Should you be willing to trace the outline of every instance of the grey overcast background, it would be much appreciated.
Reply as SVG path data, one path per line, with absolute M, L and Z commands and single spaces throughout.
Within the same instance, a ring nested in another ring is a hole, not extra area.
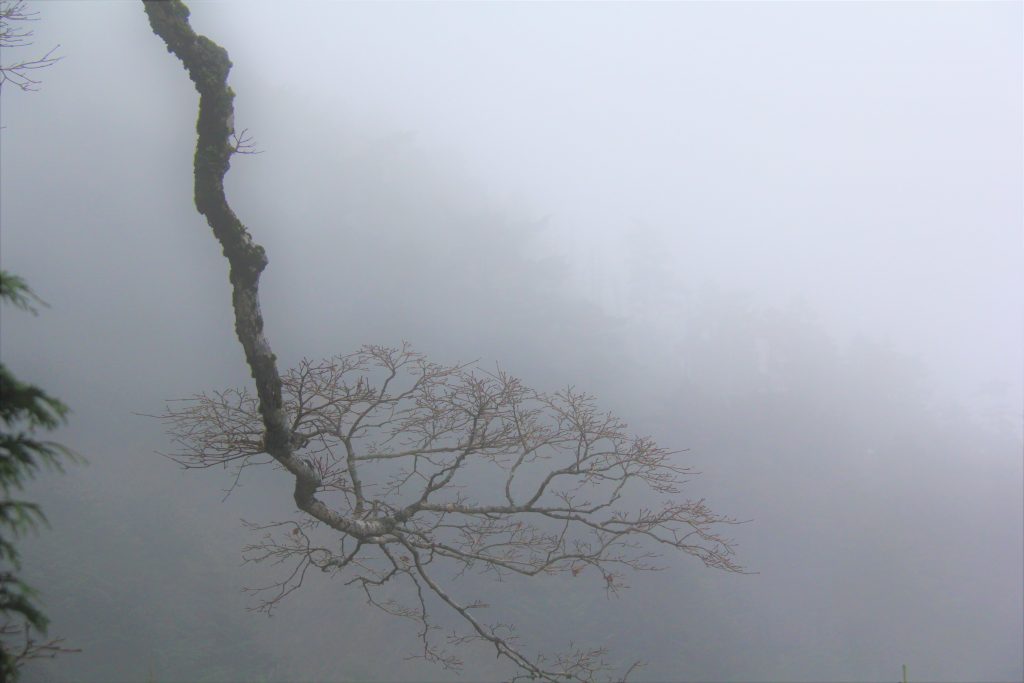
M 496 362 L 541 390 L 573 385 L 594 393 L 637 431 L 678 449 L 701 474 L 685 492 L 749 523 L 733 529 L 742 563 L 757 574 L 729 576 L 674 557 L 665 572 L 630 577 L 631 589 L 612 601 L 595 585 L 543 579 L 496 594 L 494 610 L 518 624 L 528 645 L 605 644 L 617 661 L 646 660 L 640 681 L 895 681 L 906 663 L 911 681 L 1020 681 L 1024 678 L 1022 570 L 1022 293 L 1022 3 L 377 4 L 192 2 L 192 26 L 230 50 L 237 126 L 250 128 L 263 155 L 236 158 L 228 179 L 231 202 L 271 258 L 262 283 L 268 334 L 283 364 L 406 339 L 435 360 Z M 357 593 L 323 579 L 311 582 L 271 619 L 249 612 L 241 589 L 276 577 L 275 568 L 240 564 L 242 546 L 253 539 L 238 520 L 271 521 L 292 516 L 290 480 L 276 472 L 254 473 L 225 501 L 226 472 L 184 472 L 156 453 L 171 448 L 158 423 L 137 413 L 160 413 L 164 400 L 250 382 L 232 326 L 226 262 L 191 200 L 196 93 L 180 64 L 151 32 L 139 2 L 38 3 L 37 52 L 59 43 L 64 60 L 43 73 L 40 93 L 2 92 L 2 268 L 21 274 L 51 306 L 36 317 L 3 310 L 2 361 L 71 404 L 74 416 L 58 437 L 90 460 L 62 476 L 47 473 L 30 491 L 48 510 L 53 529 L 25 543 L 27 573 L 42 590 L 55 634 L 85 651 L 26 669 L 26 681 L 451 680 L 452 674 L 417 660 L 414 628 L 369 609 Z M 465 680 L 499 679 L 509 672 L 484 648 L 468 650 Z

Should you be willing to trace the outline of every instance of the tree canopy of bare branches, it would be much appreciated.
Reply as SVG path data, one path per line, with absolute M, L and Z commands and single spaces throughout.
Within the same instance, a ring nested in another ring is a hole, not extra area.
M 487 604 L 455 594 L 444 579 L 460 572 L 478 571 L 495 575 L 587 574 L 605 591 L 619 591 L 625 570 L 655 570 L 657 553 L 666 550 L 691 554 L 711 567 L 738 572 L 731 544 L 714 530 L 732 520 L 712 513 L 703 502 L 678 499 L 688 473 L 673 453 L 644 438 L 631 436 L 622 420 L 598 410 L 592 398 L 573 389 L 547 394 L 530 389 L 505 372 L 432 364 L 409 347 L 366 346 L 356 353 L 317 362 L 306 360 L 282 375 L 263 331 L 257 284 L 268 259 L 227 204 L 222 181 L 238 145 L 233 142 L 233 94 L 225 82 L 231 65 L 225 49 L 192 31 L 183 2 L 144 2 L 152 29 L 184 63 L 200 95 L 195 172 L 195 202 L 221 244 L 230 266 L 236 332 L 253 375 L 256 391 L 234 389 L 169 403 L 163 418 L 179 449 L 169 455 L 187 468 L 232 467 L 238 475 L 245 468 L 267 464 L 291 473 L 300 519 L 260 526 L 261 540 L 247 548 L 248 558 L 289 564 L 286 577 L 259 592 L 259 606 L 269 611 L 299 586 L 311 568 L 331 573 L 362 590 L 373 605 L 418 624 L 424 658 L 452 668 L 462 665 L 450 646 L 481 640 L 517 667 L 515 678 L 586 681 L 608 673 L 603 649 L 578 649 L 552 656 L 526 654 L 507 625 L 488 617 Z M 432 615 L 439 608 L 459 617 L 464 633 L 440 638 Z M 644 492 L 650 507 L 630 510 L 623 502 L 632 492 Z M 402 584 L 407 589 L 405 601 L 392 597 Z
M 281 582 L 262 591 L 260 606 L 268 611 L 300 585 L 309 568 L 331 572 L 362 588 L 371 604 L 420 623 L 424 657 L 454 667 L 459 659 L 431 640 L 428 596 L 458 613 L 475 634 L 529 673 L 589 678 L 598 666 L 600 652 L 580 652 L 548 669 L 517 651 L 504 633 L 478 616 L 482 602 L 463 602 L 437 579 L 468 571 L 531 576 L 562 573 L 577 576 L 587 570 L 605 591 L 618 591 L 626 570 L 657 570 L 656 555 L 664 547 L 696 556 L 709 567 L 737 571 L 729 544 L 713 528 L 729 520 L 712 513 L 701 501 L 679 501 L 680 486 L 689 473 L 673 454 L 647 439 L 630 436 L 623 421 L 598 410 L 592 398 L 571 388 L 551 394 L 536 392 L 502 371 L 487 373 L 465 366 L 434 365 L 405 345 L 399 349 L 368 345 L 356 353 L 318 362 L 305 360 L 282 377 L 284 404 L 294 452 L 317 482 L 309 519 L 262 527 L 264 539 L 248 548 L 251 559 L 289 562 L 293 568 Z M 263 443 L 264 430 L 257 399 L 244 389 L 207 394 L 172 404 L 162 417 L 180 450 L 169 455 L 187 468 L 230 466 L 238 475 L 245 467 L 272 464 Z M 639 491 L 660 496 L 661 505 L 630 511 L 623 505 L 624 495 Z M 411 604 L 400 604 L 377 594 L 387 583 L 408 582 Z M 337 542 L 317 543 L 317 527 L 325 525 L 343 533 Z

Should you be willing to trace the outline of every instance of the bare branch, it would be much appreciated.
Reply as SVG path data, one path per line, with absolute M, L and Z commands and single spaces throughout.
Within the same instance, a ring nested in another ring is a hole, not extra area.
M 239 132 L 232 132 L 231 137 L 232 153 L 237 154 L 243 154 L 254 155 L 263 153 L 263 150 L 256 149 L 254 139 L 247 128 Z
M 53 659 L 62 654 L 80 653 L 82 649 L 63 646 L 64 638 L 56 638 L 40 641 L 33 637 L 33 628 L 28 624 L 20 624 L 9 620 L 5 620 L 0 623 L 0 645 L 4 650 L 8 658 L 6 663 L 16 671 L 29 661 L 43 659 Z
M 20 24 L 27 22 L 36 21 L 38 13 L 27 11 L 25 0 L 0 0 L 0 52 L 8 52 L 15 49 L 32 46 L 33 31 Z M 60 45 L 52 48 L 40 57 L 29 57 L 7 64 L 0 63 L 0 89 L 7 82 L 24 91 L 37 90 L 40 82 L 34 75 L 35 71 L 51 66 L 63 58 L 55 54 Z

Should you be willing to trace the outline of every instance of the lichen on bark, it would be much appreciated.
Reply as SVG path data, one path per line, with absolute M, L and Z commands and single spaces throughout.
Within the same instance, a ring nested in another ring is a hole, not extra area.
M 255 382 L 265 429 L 267 451 L 296 477 L 296 503 L 306 512 L 316 503 L 312 495 L 319 483 L 314 474 L 293 456 L 290 432 L 283 409 L 281 383 L 275 356 L 263 331 L 263 320 L 259 303 L 259 276 L 268 263 L 264 248 L 254 241 L 227 201 L 223 180 L 230 167 L 230 159 L 235 150 L 229 140 L 234 131 L 233 92 L 226 82 L 232 65 L 226 50 L 208 38 L 195 33 L 188 22 L 190 11 L 180 0 L 160 1 L 145 0 L 144 5 L 153 32 L 164 41 L 169 51 L 181 60 L 200 95 L 194 168 L 195 181 L 194 190 L 196 208 L 206 219 L 229 262 L 236 333 L 243 348 Z

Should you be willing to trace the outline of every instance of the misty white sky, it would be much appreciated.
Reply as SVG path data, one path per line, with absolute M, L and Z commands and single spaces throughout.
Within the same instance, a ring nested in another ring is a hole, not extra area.
M 642 581 L 620 604 L 626 639 L 662 679 L 691 662 L 693 680 L 895 680 L 903 660 L 922 678 L 1016 680 L 1021 670 L 1021 444 L 1024 408 L 1024 13 L 1021 2 L 421 3 L 191 2 L 193 27 L 230 51 L 238 128 L 250 128 L 263 155 L 235 158 L 226 182 L 231 203 L 271 257 L 261 288 L 270 339 L 283 364 L 407 338 L 440 362 L 481 358 L 554 388 L 574 383 L 684 455 L 703 474 L 691 491 L 753 524 L 737 527 L 741 558 L 760 575 L 723 577 L 686 564 Z M 83 574 L 127 586 L 138 580 L 127 551 L 168 565 L 146 582 L 204 604 L 238 589 L 239 516 L 290 515 L 292 502 L 270 473 L 222 504 L 223 479 L 179 471 L 152 452 L 169 448 L 159 426 L 131 413 L 160 411 L 164 400 L 250 381 L 233 330 L 224 261 L 191 201 L 196 95 L 182 68 L 151 32 L 139 2 L 38 3 L 37 46 L 60 44 L 64 60 L 44 73 L 39 93 L 3 92 L 0 263 L 28 280 L 52 306 L 36 318 L 3 310 L 3 362 L 67 401 L 75 413 L 63 438 L 88 456 L 91 464 L 39 489 L 56 522 L 33 559 L 50 581 L 56 624 L 103 612 L 89 655 L 78 661 L 83 680 L 107 681 L 116 634 L 146 633 L 150 622 L 122 622 L 79 595 L 77 579 L 59 576 L 61 552 L 83 545 Z M 257 628 L 272 657 L 313 679 L 338 615 L 332 592 L 310 593 L 304 608 Z M 129 525 L 148 516 L 174 527 L 192 564 L 186 572 L 164 558 L 160 535 L 138 530 L 139 546 L 120 545 L 97 521 Z M 380 679 L 442 678 L 434 669 L 402 668 L 388 639 L 348 640 L 353 661 L 374 646 Z M 777 351 L 780 392 L 762 392 L 757 362 Z M 215 583 L 198 569 L 211 556 L 228 567 Z M 143 656 L 114 650 L 128 671 L 147 671 Z M 994 421 L 983 428 L 948 404 Z M 251 622 L 239 606 L 231 634 Z M 654 635 L 631 626 L 656 623 Z
M 344 111 L 377 125 L 415 132 L 418 141 L 462 162 L 495 198 L 521 200 L 548 220 L 556 247 L 571 257 L 581 283 L 614 312 L 628 310 L 620 245 L 654 234 L 676 269 L 671 287 L 713 283 L 784 303 L 796 298 L 810 304 L 838 335 L 883 339 L 926 361 L 943 388 L 966 394 L 993 380 L 1008 381 L 1020 396 L 1024 265 L 1021 224 L 1021 5 L 1017 3 L 830 3 L 470 4 L 306 5 L 284 13 L 255 2 L 245 13 L 228 4 L 197 5 L 195 18 L 225 28 L 234 59 L 240 122 L 245 122 L 247 100 L 267 91 L 305 103 L 311 122 Z
M 214 27 L 233 56 L 238 125 L 253 127 L 270 164 L 305 134 L 303 158 L 319 167 L 325 183 L 347 160 L 330 155 L 339 141 L 401 131 L 414 135 L 418 145 L 473 178 L 485 201 L 520 207 L 545 223 L 546 248 L 569 259 L 578 286 L 612 312 L 627 315 L 631 308 L 623 246 L 650 241 L 670 266 L 666 290 L 712 285 L 747 292 L 768 303 L 808 303 L 840 340 L 862 337 L 888 342 L 925 362 L 936 384 L 967 403 L 982 388 L 1004 383 L 1002 398 L 1021 404 L 1024 268 L 1022 241 L 1021 12 L 1020 3 L 391 3 L 381 4 L 299 3 L 282 12 L 277 3 L 199 3 L 191 6 L 196 27 Z M 118 47 L 92 44 L 94 33 L 73 29 L 95 20 L 141 47 L 135 6 L 68 3 L 50 8 L 37 29 L 40 44 L 64 43 L 65 64 L 47 74 L 48 90 L 59 91 L 69 77 L 88 93 L 82 50 L 99 53 L 109 64 L 123 58 Z M 289 131 L 257 126 L 270 108 L 287 112 Z M 127 120 L 135 105 L 121 102 Z

